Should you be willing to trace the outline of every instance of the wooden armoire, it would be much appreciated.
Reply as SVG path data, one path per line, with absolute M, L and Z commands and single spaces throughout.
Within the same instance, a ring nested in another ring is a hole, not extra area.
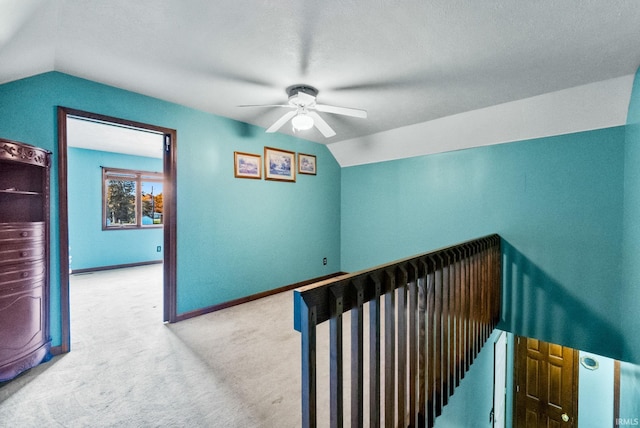
M 38 364 L 49 354 L 50 347 L 49 326 L 49 215 L 50 172 L 51 152 L 22 143 L 0 139 L 0 381 L 5 381 Z

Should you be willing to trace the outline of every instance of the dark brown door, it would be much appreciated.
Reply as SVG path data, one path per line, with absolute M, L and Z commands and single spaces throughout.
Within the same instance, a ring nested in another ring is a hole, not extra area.
M 514 428 L 577 428 L 578 352 L 570 348 L 533 339 L 522 337 L 516 337 L 515 368 L 515 405 Z

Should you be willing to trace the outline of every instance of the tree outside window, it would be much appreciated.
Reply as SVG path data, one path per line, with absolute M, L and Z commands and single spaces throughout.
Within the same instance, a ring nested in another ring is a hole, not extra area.
M 163 201 L 162 184 L 161 182 L 147 181 L 142 181 L 142 221 L 143 225 L 159 225 L 163 224 L 162 216 L 163 212 Z

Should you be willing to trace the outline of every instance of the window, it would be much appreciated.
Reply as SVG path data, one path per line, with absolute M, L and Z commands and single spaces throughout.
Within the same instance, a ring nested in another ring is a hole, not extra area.
M 103 230 L 114 230 L 126 228 L 142 228 L 163 227 L 163 175 L 159 173 L 102 167 L 103 199 L 103 213 L 102 226 Z

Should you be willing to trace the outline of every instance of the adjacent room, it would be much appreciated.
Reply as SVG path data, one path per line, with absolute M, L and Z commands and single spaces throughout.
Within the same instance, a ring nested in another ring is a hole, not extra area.
M 535 427 L 551 425 L 578 428 L 639 425 L 640 418 L 640 197 L 640 4 L 634 0 L 515 3 L 507 0 L 374 2 L 342 1 L 148 1 L 8 0 L 0 6 L 0 242 L 0 426 L 322 426 Z

